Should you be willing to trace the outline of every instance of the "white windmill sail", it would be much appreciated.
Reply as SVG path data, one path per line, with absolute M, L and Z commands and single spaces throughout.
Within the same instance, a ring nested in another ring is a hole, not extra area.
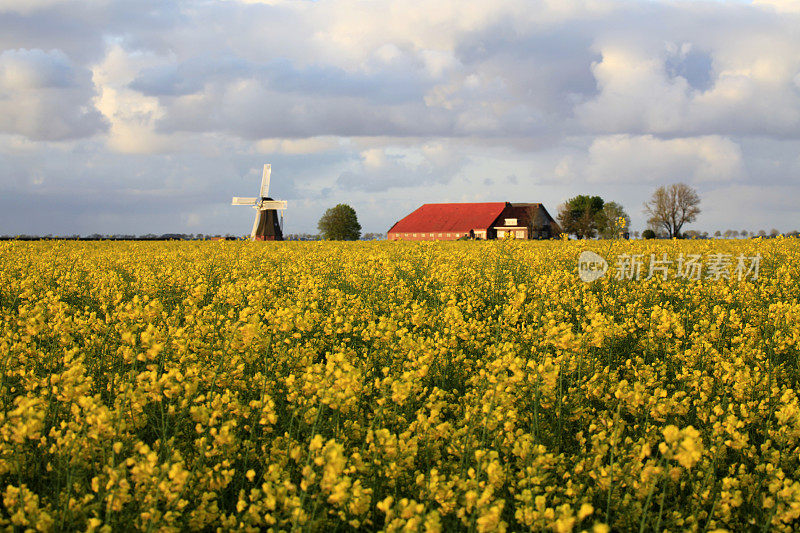
M 250 239 L 252 240 L 256 240 L 257 235 L 256 235 L 260 219 L 260 212 L 256 211 L 253 228 L 252 227 Z
M 266 210 L 281 210 L 286 209 L 287 205 L 287 201 L 266 200 L 262 200 L 258 205 L 258 209 L 263 211 Z
M 249 197 L 233 197 L 231 205 L 245 205 L 252 206 L 256 205 L 258 199 Z
M 263 168 L 262 176 L 261 189 L 261 199 L 265 198 L 269 196 L 269 190 L 271 174 L 271 164 L 265 164 Z

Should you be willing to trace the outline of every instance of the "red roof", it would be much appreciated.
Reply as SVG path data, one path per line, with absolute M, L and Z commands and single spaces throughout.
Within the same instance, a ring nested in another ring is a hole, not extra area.
M 425 204 L 395 224 L 389 231 L 393 233 L 432 232 L 467 232 L 472 229 L 488 229 L 500 215 L 506 207 L 506 202 L 491 202 L 489 203 L 463 203 Z

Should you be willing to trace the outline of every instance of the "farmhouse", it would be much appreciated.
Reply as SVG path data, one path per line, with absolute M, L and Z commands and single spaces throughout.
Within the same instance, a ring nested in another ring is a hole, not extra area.
M 504 238 L 508 233 L 519 239 L 538 239 L 558 237 L 562 230 L 541 203 L 528 203 L 490 202 L 488 203 L 461 203 L 425 204 L 393 225 L 388 232 L 388 240 L 456 240 L 463 237 L 482 239 Z

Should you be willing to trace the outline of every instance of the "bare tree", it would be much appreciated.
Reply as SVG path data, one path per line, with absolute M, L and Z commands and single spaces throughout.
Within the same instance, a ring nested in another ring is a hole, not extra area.
M 670 238 L 680 238 L 682 225 L 692 222 L 700 212 L 699 205 L 700 199 L 695 190 L 686 184 L 678 183 L 667 187 L 661 186 L 654 193 L 649 202 L 645 203 L 645 213 L 651 215 L 647 222 L 652 226 L 663 229 Z

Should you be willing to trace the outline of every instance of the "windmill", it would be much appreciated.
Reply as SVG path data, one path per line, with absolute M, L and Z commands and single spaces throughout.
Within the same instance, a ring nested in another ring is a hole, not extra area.
M 251 235 L 251 240 L 283 240 L 282 229 L 283 215 L 282 211 L 287 208 L 287 202 L 274 200 L 268 196 L 270 182 L 271 168 L 271 164 L 265 164 L 263 170 L 260 194 L 259 198 L 233 197 L 231 205 L 250 206 L 256 209 L 256 215 Z M 279 219 L 278 211 L 281 211 L 280 220 Z

